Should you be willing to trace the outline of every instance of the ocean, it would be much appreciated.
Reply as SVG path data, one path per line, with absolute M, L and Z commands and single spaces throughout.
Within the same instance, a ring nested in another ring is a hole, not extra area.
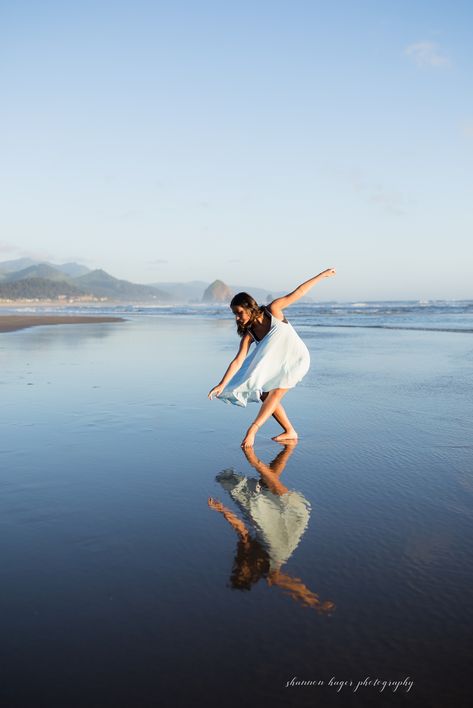
M 315 327 L 352 327 L 427 330 L 473 333 L 473 300 L 422 300 L 420 301 L 390 301 L 299 303 L 291 306 L 286 312 L 293 325 L 309 330 Z M 211 305 L 205 304 L 158 306 L 130 304 L 112 305 L 102 303 L 91 306 L 67 305 L 60 307 L 60 312 L 82 314 L 93 312 L 100 314 L 179 316 L 222 319 L 232 319 L 232 314 L 227 305 Z M 34 313 L 43 313 L 58 312 L 58 307 L 46 307 L 38 304 L 20 307 L 6 306 L 1 309 L 5 314 L 25 312 Z

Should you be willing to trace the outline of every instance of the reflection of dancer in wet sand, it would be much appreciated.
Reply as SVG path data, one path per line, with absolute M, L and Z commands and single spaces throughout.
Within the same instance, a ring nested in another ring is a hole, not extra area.
M 232 361 L 219 384 L 212 388 L 208 395 L 210 399 L 215 396 L 226 402 L 246 407 L 248 401 L 263 402 L 260 410 L 255 420 L 249 428 L 242 443 L 242 447 L 251 447 L 254 443 L 256 432 L 272 414 L 285 431 L 272 439 L 278 442 L 297 439 L 297 435 L 280 402 L 287 391 L 295 386 L 307 373 L 310 363 L 310 356 L 307 348 L 284 315 L 284 309 L 303 297 L 319 280 L 335 275 L 335 270 L 330 268 L 300 285 L 292 292 L 275 300 L 267 306 L 259 306 L 251 295 L 243 292 L 233 296 L 230 306 L 236 318 L 237 328 L 241 341 L 237 355 Z M 248 356 L 251 343 L 255 341 L 255 350 Z
M 323 602 L 299 579 L 281 571 L 282 565 L 286 563 L 299 543 L 308 523 L 310 512 L 309 504 L 300 493 L 288 490 L 282 483 L 279 478 L 294 448 L 294 444 L 285 446 L 272 463 L 267 465 L 258 459 L 251 447 L 244 451 L 249 462 L 261 475 L 260 481 L 236 474 L 233 470 L 224 470 L 216 478 L 252 524 L 256 533 L 253 539 L 244 522 L 220 502 L 212 498 L 207 499 L 209 507 L 220 512 L 238 534 L 239 538 L 231 579 L 232 588 L 248 590 L 264 576 L 269 586 L 277 586 L 302 605 L 313 608 L 320 612 L 330 612 L 335 608 L 334 603 L 327 601 Z

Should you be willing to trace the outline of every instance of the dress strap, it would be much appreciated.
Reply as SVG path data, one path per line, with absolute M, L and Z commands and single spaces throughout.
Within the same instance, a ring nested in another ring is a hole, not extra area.
M 264 308 L 267 313 L 271 318 L 271 322 L 273 319 L 280 323 L 281 321 L 287 324 L 288 324 L 288 322 L 284 314 L 283 316 L 283 320 L 280 320 L 273 315 L 272 314 L 266 306 L 264 306 Z

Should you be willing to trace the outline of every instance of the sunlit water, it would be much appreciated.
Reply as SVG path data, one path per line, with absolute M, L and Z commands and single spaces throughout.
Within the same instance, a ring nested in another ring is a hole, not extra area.
M 269 439 L 279 431 L 274 420 L 265 425 L 257 439 L 254 459 L 247 460 L 239 444 L 259 406 L 242 409 L 206 399 L 207 391 L 218 382 L 239 344 L 229 316 L 134 314 L 125 323 L 42 327 L 0 335 L 1 509 L 2 620 L 0 706 L 85 708 L 220 705 L 283 706 L 382 705 L 469 706 L 468 674 L 473 610 L 471 601 L 473 530 L 472 413 L 473 335 L 467 332 L 421 331 L 316 326 L 299 318 L 299 329 L 311 351 L 312 369 L 303 381 L 283 402 L 300 435 L 300 443 L 289 452 Z M 207 504 L 210 496 L 244 523 L 250 539 L 245 547 L 228 518 Z M 281 489 L 271 490 L 256 464 L 279 466 Z M 354 687 L 365 680 L 414 681 L 411 688 L 369 684 Z M 285 687 L 294 678 L 320 684 Z

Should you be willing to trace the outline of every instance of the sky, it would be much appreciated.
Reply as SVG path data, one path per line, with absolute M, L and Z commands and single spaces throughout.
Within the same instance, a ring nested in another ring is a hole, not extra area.
M 287 292 L 327 267 L 336 267 L 338 277 L 319 283 L 310 295 L 320 300 L 401 299 L 473 299 L 473 91 L 473 5 L 470 0 L 332 0 L 242 0 L 235 2 L 134 0 L 54 1 L 0 0 L 0 261 L 26 256 L 56 262 L 76 261 L 138 283 L 221 279 L 227 282 Z

